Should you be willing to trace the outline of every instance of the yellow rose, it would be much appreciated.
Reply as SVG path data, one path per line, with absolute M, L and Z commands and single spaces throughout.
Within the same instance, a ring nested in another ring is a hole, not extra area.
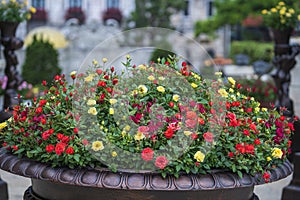
M 254 110 L 255 113 L 259 112 L 260 110 L 259 106 L 258 108 L 257 106 Z
M 98 65 L 98 61 L 94 59 L 93 58 L 92 64 L 94 65 Z
M 158 91 L 162 93 L 166 92 L 165 91 L 165 88 L 162 86 L 158 86 L 157 88 L 157 92 Z
M 72 71 L 70 74 L 70 76 L 75 76 L 77 73 L 77 71 Z
M 146 94 L 148 90 L 148 88 L 144 85 L 139 85 L 138 88 L 139 93 L 144 94 Z
M 124 130 L 128 132 L 129 130 L 130 132 L 131 127 L 128 125 L 127 124 L 124 128 Z
M 283 154 L 282 150 L 278 148 L 273 148 L 272 153 L 272 157 L 281 159 L 281 158 Z
M 275 8 L 271 8 L 271 12 L 275 13 L 276 11 L 277 13 L 277 9 Z
M 291 14 L 290 13 L 286 13 L 286 17 L 291 17 Z
M 109 109 L 109 114 L 112 115 L 114 114 L 114 109 L 112 108 Z
M 193 133 L 190 131 L 184 131 L 184 135 L 189 136 Z
M 278 3 L 279 6 L 284 6 L 285 4 L 285 3 L 281 1 L 281 2 Z
M 175 95 L 174 94 L 172 98 L 176 103 L 180 98 L 180 96 L 176 94 Z
M 36 8 L 33 7 L 29 7 L 31 8 L 29 9 L 31 13 L 34 13 L 32 14 L 36 13 Z
M 143 64 L 141 65 L 140 66 L 139 64 L 138 69 L 145 70 L 146 70 L 146 66 Z
M 298 15 L 298 21 L 300 21 L 300 15 Z
M 87 102 L 88 107 L 89 106 L 93 106 L 96 105 L 96 101 L 93 99 L 89 99 Z
M 264 112 L 268 112 L 266 111 L 269 109 L 265 108 L 260 109 Z
M 103 142 L 101 141 L 94 141 L 92 144 L 92 150 L 97 151 L 105 149 L 104 148 Z
M 199 162 L 203 162 L 205 158 L 205 153 L 204 155 L 201 151 L 197 151 L 194 155 L 194 159 L 195 159 Z
M 233 85 L 235 85 L 236 81 L 231 77 L 228 77 L 229 84 L 230 83 Z
M 95 107 L 91 107 L 90 109 L 89 107 L 88 114 L 94 115 L 97 115 L 97 111 Z
M 137 132 L 137 133 L 134 137 L 135 140 L 141 140 L 145 138 L 145 135 L 141 132 Z
M 193 83 L 191 83 L 191 85 L 193 88 L 197 88 L 199 86 L 197 84 Z
M 129 54 L 127 54 L 126 57 L 126 59 L 130 59 L 131 58 Z
M 215 75 L 221 77 L 222 76 L 222 72 L 215 72 Z
M 148 75 L 148 80 L 152 81 L 155 80 L 155 77 L 151 75 L 149 77 Z
M 112 157 L 116 157 L 118 155 L 116 151 L 114 151 L 111 153 Z
M 231 87 L 229 90 L 230 93 L 233 93 L 234 91 Z
M 294 14 L 295 12 L 293 8 L 291 8 L 287 11 L 289 11 L 289 13 Z
M 91 74 L 85 78 L 85 82 L 91 82 L 93 80 L 94 76 L 94 75 Z
M 266 161 L 271 161 L 273 159 L 270 157 L 265 158 L 268 160 Z
M 102 58 L 102 62 L 105 63 L 109 60 L 106 58 Z
M 228 97 L 228 94 L 225 89 L 222 88 L 218 90 L 218 93 L 223 97 Z
M 282 15 L 284 15 L 286 11 L 285 9 L 281 9 L 279 13 Z
M 267 14 L 268 12 L 265 8 L 263 11 L 262 9 L 262 14 Z
M 1 124 L 0 122 L 0 130 L 4 129 L 7 125 L 7 123 L 6 122 L 2 122 Z
M 115 104 L 117 101 L 117 99 L 110 99 L 109 101 L 111 105 Z

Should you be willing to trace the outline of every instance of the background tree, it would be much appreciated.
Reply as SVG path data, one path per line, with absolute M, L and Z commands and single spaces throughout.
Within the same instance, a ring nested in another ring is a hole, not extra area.
M 25 80 L 30 83 L 34 85 L 39 84 L 45 79 L 48 83 L 52 80 L 55 75 L 60 74 L 61 70 L 59 66 L 58 65 L 58 53 L 56 49 L 54 49 L 53 45 L 47 41 L 43 41 L 43 39 L 39 40 L 35 37 L 34 36 L 33 42 L 27 47 L 26 52 L 26 56 L 24 64 L 22 67 L 22 75 L 24 79 Z
M 186 6 L 185 1 L 181 0 L 158 0 L 160 1 L 154 0 L 135 0 L 135 3 L 136 7 L 135 11 L 131 13 L 131 16 L 129 20 L 130 21 L 134 22 L 136 28 L 150 26 L 154 27 L 158 27 L 171 28 L 170 21 L 170 16 L 175 13 L 181 10 L 184 10 L 185 6 Z

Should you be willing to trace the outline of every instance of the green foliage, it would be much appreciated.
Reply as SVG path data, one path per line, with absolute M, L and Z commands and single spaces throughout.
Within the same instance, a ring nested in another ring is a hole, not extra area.
M 255 15 L 259 15 L 262 9 L 269 6 L 269 5 L 273 5 L 273 3 L 277 1 L 275 0 L 263 0 L 265 1 L 257 0 L 246 1 L 244 0 L 217 0 L 213 2 L 216 10 L 216 14 L 211 18 L 203 21 L 205 21 L 206 22 L 201 22 L 205 25 L 209 25 L 209 28 L 205 29 L 202 25 L 202 30 L 196 27 L 195 32 L 196 37 L 198 34 L 202 33 L 206 33 L 207 29 L 210 31 L 208 32 L 211 32 L 222 26 L 229 24 L 230 25 L 234 25 L 239 24 L 243 21 L 242 20 L 249 16 L 250 14 Z M 198 23 L 197 21 L 196 24 Z M 212 30 L 209 29 L 211 28 Z
M 273 47 L 272 43 L 267 43 L 251 41 L 235 41 L 231 43 L 230 57 L 233 58 L 234 58 L 235 55 L 240 54 L 244 54 L 248 55 L 250 59 L 250 63 L 252 63 L 258 60 L 262 60 L 270 63 L 273 56 Z
M 175 54 L 173 52 L 166 50 L 160 49 L 156 49 L 152 52 L 150 60 L 151 61 L 158 62 L 156 61 L 160 58 L 168 58 L 169 56 L 173 57 Z
M 194 32 L 195 30 L 195 35 L 196 37 L 200 35 L 202 33 L 204 33 L 212 37 L 215 37 L 215 33 L 214 33 L 217 28 L 218 28 L 214 22 L 214 18 L 209 18 L 209 19 L 202 21 L 198 21 L 195 23 Z
M 41 83 L 44 79 L 48 82 L 52 82 L 51 81 L 55 75 L 60 73 L 62 71 L 61 70 L 58 65 L 58 54 L 57 50 L 55 50 L 52 44 L 47 41 L 39 40 L 35 37 L 34 38 L 32 44 L 27 47 L 26 51 L 26 55 L 25 62 L 23 66 L 22 75 L 24 79 L 28 82 L 33 84 L 34 85 Z
M 151 26 L 152 27 L 159 27 L 170 28 L 170 16 L 176 12 L 180 11 L 178 10 L 183 10 L 185 5 L 184 1 L 180 0 L 171 0 L 173 1 L 165 0 L 159 0 L 161 1 L 153 0 L 135 0 L 135 3 L 136 7 L 135 11 L 131 13 L 131 18 L 128 20 L 135 22 L 135 28 Z

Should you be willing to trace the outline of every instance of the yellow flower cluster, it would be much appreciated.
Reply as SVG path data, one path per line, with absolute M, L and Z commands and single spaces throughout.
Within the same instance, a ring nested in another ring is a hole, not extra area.
M 194 155 L 194 159 L 195 159 L 199 162 L 203 162 L 205 158 L 205 153 L 204 155 L 201 151 L 197 151 Z

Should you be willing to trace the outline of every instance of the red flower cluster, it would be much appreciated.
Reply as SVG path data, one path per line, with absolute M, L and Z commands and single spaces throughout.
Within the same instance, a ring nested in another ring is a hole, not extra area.
M 236 144 L 235 150 L 236 148 L 236 154 L 242 153 L 240 154 L 245 154 L 245 153 L 254 155 L 255 151 L 254 145 L 253 144 L 239 143 L 241 144 Z

